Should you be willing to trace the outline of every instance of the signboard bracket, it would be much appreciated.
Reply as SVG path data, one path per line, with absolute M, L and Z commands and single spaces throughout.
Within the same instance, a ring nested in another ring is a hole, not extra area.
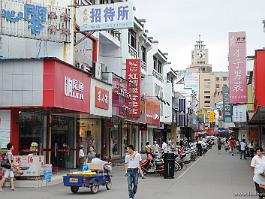
M 80 33 L 84 35 L 82 38 L 75 42 L 74 46 L 76 46 L 86 39 L 90 37 L 89 36 L 93 35 L 96 31 L 84 31 L 86 32 L 78 31 L 74 32 L 76 33 Z

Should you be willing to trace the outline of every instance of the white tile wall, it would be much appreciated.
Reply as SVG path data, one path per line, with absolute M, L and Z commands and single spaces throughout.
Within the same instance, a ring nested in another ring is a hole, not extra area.
M 35 61 L 27 60 L 29 61 L 22 61 L 18 60 L 16 61 L 4 62 L 0 63 L 0 76 L 2 77 L 0 80 L 0 107 L 25 106 L 42 106 L 43 102 L 43 63 L 41 60 Z

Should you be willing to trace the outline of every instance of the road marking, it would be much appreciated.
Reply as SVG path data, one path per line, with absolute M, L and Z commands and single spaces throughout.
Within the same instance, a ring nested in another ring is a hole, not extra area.
M 204 156 L 202 156 L 198 159 L 189 167 L 179 176 L 176 178 L 176 182 L 177 181 L 181 178 L 189 171 L 201 160 Z

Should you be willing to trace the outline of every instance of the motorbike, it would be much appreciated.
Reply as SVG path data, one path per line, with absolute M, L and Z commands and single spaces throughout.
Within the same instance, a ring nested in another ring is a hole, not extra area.
M 141 166 L 141 168 L 145 175 L 146 174 L 153 174 L 155 173 L 164 174 L 165 169 L 164 164 L 164 162 L 161 156 L 160 158 L 159 156 L 155 158 L 154 157 L 152 154 L 147 154 L 147 159 L 142 161 Z

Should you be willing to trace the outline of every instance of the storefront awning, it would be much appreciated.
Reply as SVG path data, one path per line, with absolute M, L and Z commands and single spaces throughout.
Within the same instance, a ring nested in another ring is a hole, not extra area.
M 250 119 L 249 124 L 265 124 L 265 107 L 258 107 L 252 118 Z

